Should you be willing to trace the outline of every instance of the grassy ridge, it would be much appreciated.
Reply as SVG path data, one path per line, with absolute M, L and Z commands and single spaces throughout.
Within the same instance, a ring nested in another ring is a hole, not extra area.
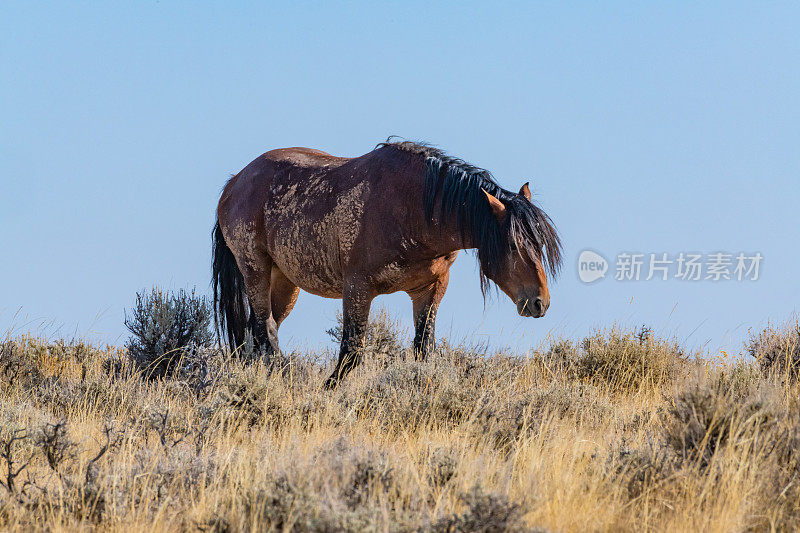
M 210 349 L 197 353 L 170 378 L 151 380 L 130 365 L 124 349 L 49 342 L 34 338 L 10 339 L 0 347 L 0 528 L 204 530 L 388 531 L 639 530 L 723 531 L 800 528 L 800 390 L 792 370 L 798 344 L 797 324 L 753 337 L 753 362 L 706 361 L 644 331 L 602 331 L 578 343 L 559 341 L 531 354 L 497 353 L 443 343 L 434 358 L 415 362 L 385 316 L 372 329 L 365 364 L 332 393 L 320 389 L 333 364 L 327 355 L 291 355 L 269 366 L 245 363 Z

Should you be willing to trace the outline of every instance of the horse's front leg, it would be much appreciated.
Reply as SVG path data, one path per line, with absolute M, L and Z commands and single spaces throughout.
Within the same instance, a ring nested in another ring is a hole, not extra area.
M 371 303 L 374 296 L 371 291 L 364 283 L 349 283 L 344 286 L 343 297 L 342 339 L 340 349 L 339 359 L 332 374 L 324 383 L 325 389 L 332 389 L 338 384 L 339 380 L 356 367 L 362 361 L 366 331 Z
M 414 353 L 417 358 L 424 359 L 433 352 L 435 345 L 435 320 L 438 307 L 446 291 L 449 278 L 449 271 L 445 271 L 445 273 L 423 289 L 409 293 L 413 304 L 413 315 L 415 328 Z

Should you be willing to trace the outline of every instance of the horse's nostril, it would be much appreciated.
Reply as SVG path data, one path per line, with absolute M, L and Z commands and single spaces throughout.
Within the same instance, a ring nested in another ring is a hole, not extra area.
M 536 298 L 534 302 L 533 303 L 533 307 L 534 315 L 537 316 L 542 316 L 544 313 L 546 309 L 543 300 L 540 298 Z

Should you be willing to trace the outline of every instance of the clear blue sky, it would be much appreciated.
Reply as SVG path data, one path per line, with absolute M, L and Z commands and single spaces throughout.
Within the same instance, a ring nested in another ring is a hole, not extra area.
M 522 319 L 504 295 L 482 304 L 474 257 L 459 258 L 439 315 L 438 332 L 517 347 L 536 346 L 550 334 L 579 338 L 598 326 L 647 324 L 690 345 L 739 350 L 749 328 L 790 318 L 800 298 L 798 233 L 800 214 L 800 7 L 791 3 L 494 3 L 403 3 L 293 3 L 282 8 L 228 3 L 3 3 L 0 7 L 0 329 L 124 343 L 123 311 L 138 290 L 156 284 L 170 288 L 194 287 L 209 294 L 210 236 L 218 194 L 227 177 L 270 148 L 305 145 L 348 157 L 363 154 L 391 134 L 428 141 L 491 171 L 502 185 L 513 190 L 530 178 L 535 196 L 559 227 L 567 250 L 563 276 L 551 286 L 552 305 L 545 319 Z M 587 286 L 577 280 L 577 254 L 589 247 L 612 259 L 618 252 L 761 252 L 765 259 L 758 282 L 618 282 L 609 278 Z M 323 347 L 340 302 L 304 294 L 280 332 L 283 347 Z M 411 306 L 403 293 L 375 300 L 408 324 Z

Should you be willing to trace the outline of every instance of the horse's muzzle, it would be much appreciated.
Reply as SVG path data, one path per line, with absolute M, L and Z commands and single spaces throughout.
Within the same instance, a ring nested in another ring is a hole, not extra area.
M 539 318 L 544 316 L 549 306 L 549 302 L 545 302 L 542 298 L 536 297 L 538 298 L 531 299 L 521 298 L 517 303 L 517 308 L 519 316 Z

